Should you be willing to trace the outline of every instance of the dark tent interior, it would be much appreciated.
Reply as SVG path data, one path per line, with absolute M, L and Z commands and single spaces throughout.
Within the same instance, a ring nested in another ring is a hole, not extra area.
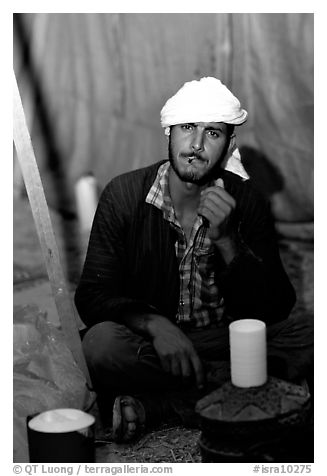
M 237 140 L 244 166 L 254 185 L 270 202 L 279 239 L 281 258 L 297 294 L 297 302 L 291 314 L 313 317 L 313 224 L 314 214 L 313 193 L 314 161 L 313 106 L 313 13 L 91 13 L 25 13 L 14 15 L 14 68 L 57 243 L 70 296 L 74 294 L 81 272 L 90 230 L 87 226 L 81 230 L 81 211 L 77 204 L 77 184 L 91 174 L 97 198 L 109 180 L 121 173 L 149 165 L 167 157 L 166 142 L 158 116 L 164 103 L 185 82 L 205 76 L 216 76 L 233 91 L 249 114 L 245 125 L 237 129 Z M 58 391 L 59 404 L 50 392 L 43 400 L 37 387 L 28 386 L 28 374 L 21 375 L 20 346 L 24 338 L 20 324 L 27 315 L 44 314 L 58 330 L 60 323 L 52 295 L 48 276 L 20 166 L 14 148 L 14 322 L 17 333 L 17 366 L 14 373 L 14 461 L 28 461 L 25 422 L 26 416 L 59 405 L 82 407 L 83 397 L 79 391 L 65 400 L 65 391 Z M 134 445 L 121 447 L 111 442 L 97 446 L 97 462 L 201 462 L 198 444 L 199 430 L 164 427 Z M 45 376 L 28 368 L 40 385 Z M 76 377 L 76 386 L 81 385 L 81 376 Z M 106 435 L 100 435 L 97 440 L 103 441 Z

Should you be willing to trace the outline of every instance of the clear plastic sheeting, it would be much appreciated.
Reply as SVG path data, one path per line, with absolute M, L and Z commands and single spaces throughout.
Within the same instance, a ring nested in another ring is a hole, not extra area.
M 240 100 L 249 114 L 248 122 L 237 129 L 238 141 L 247 171 L 255 184 L 269 199 L 277 221 L 283 225 L 279 229 L 282 235 L 312 238 L 313 228 L 313 13 L 263 13 L 215 14 L 167 13 L 43 14 L 15 14 L 15 68 L 32 132 L 32 136 L 48 201 L 61 207 L 75 207 L 72 198 L 73 183 L 90 171 L 94 174 L 101 188 L 115 175 L 153 163 L 167 156 L 167 142 L 160 124 L 159 112 L 165 101 L 187 81 L 205 76 L 215 76 L 222 80 Z M 28 68 L 23 52 L 30 51 Z M 52 170 L 57 170 L 55 179 Z
M 46 321 L 46 315 L 40 312 L 36 306 L 15 306 L 14 312 L 13 359 L 14 366 L 13 385 L 14 421 L 14 453 L 13 458 L 15 462 L 29 462 L 28 453 L 26 423 L 26 417 L 44 411 L 57 408 L 73 408 L 85 410 L 92 404 L 92 396 L 86 386 L 86 379 L 76 364 L 69 349 L 65 343 L 62 333 Z

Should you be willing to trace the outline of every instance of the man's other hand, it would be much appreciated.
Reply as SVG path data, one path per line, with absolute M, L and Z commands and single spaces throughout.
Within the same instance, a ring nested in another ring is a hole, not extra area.
M 188 379 L 195 377 L 196 384 L 198 388 L 203 388 L 204 384 L 204 373 L 201 361 L 196 352 L 190 339 L 175 325 L 164 316 L 156 315 L 149 322 L 148 329 L 149 333 L 152 338 L 152 343 L 157 353 L 162 365 L 163 369 L 168 372 L 177 377 Z
M 216 186 L 211 186 L 203 190 L 201 194 L 200 204 L 198 210 L 198 214 L 206 218 L 210 225 L 208 233 L 210 239 L 214 241 L 229 236 L 232 230 L 230 228 L 230 217 L 236 205 L 234 198 L 225 190 L 223 180 L 219 178 Z

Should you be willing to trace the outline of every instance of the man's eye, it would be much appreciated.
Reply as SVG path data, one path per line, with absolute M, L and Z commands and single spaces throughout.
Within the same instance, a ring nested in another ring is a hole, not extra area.
M 211 130 L 207 131 L 209 136 L 213 138 L 218 138 L 219 136 L 219 132 L 214 130 Z
M 183 130 L 191 131 L 193 128 L 194 127 L 190 124 L 182 124 L 181 127 Z

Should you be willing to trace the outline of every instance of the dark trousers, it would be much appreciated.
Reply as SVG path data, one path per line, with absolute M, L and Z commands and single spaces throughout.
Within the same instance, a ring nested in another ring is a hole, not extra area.
M 123 325 L 110 321 L 106 321 L 95 325 L 87 331 L 82 342 L 91 377 L 96 391 L 100 394 L 127 394 L 131 395 L 149 392 L 158 393 L 173 391 L 185 392 L 192 387 L 192 383 L 173 376 L 164 372 L 152 344 Z M 301 317 L 292 317 L 267 327 L 268 374 L 291 381 L 295 382 L 307 377 L 313 369 L 313 319 L 307 316 Z M 215 325 L 208 328 L 188 330 L 184 332 L 192 342 L 205 368 L 208 382 L 213 388 L 230 378 L 229 363 L 229 339 L 228 328 L 220 328 Z

